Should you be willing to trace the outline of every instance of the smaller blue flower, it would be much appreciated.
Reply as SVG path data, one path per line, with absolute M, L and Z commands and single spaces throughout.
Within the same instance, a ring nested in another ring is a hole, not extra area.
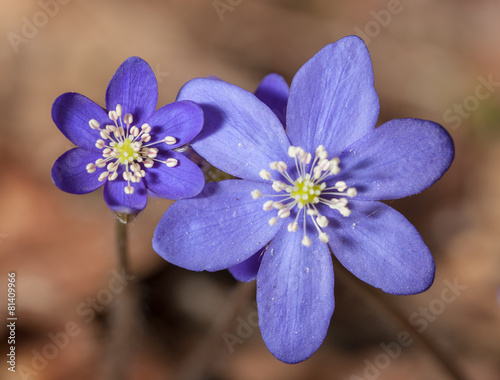
M 188 143 L 201 131 L 204 121 L 202 109 L 196 104 L 188 100 L 171 103 L 155 111 L 158 97 L 157 82 L 153 71 L 145 61 L 137 57 L 130 57 L 120 66 L 108 85 L 106 96 L 106 111 L 93 101 L 77 93 L 66 93 L 58 97 L 53 104 L 52 117 L 57 127 L 76 147 L 66 152 L 57 159 L 52 169 L 52 180 L 61 190 L 75 194 L 85 194 L 104 186 L 104 199 L 111 210 L 118 213 L 136 214 L 145 208 L 147 203 L 147 189 L 153 195 L 171 199 L 187 198 L 197 195 L 204 186 L 203 174 L 199 167 L 174 149 Z

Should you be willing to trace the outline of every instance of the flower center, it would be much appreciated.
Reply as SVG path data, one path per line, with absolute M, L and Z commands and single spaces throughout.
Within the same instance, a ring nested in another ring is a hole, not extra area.
M 89 121 L 90 128 L 100 131 L 100 135 L 102 139 L 97 140 L 95 146 L 102 151 L 102 158 L 97 159 L 94 163 L 89 163 L 86 167 L 87 173 L 93 173 L 99 168 L 107 168 L 98 177 L 98 181 L 115 181 L 118 177 L 118 169 L 123 165 L 122 177 L 128 183 L 124 188 L 124 192 L 129 195 L 134 193 L 134 189 L 130 183 L 139 183 L 146 174 L 146 170 L 153 167 L 155 161 L 163 163 L 168 167 L 175 167 L 179 161 L 171 157 L 164 161 L 156 159 L 159 149 L 151 147 L 156 144 L 165 143 L 168 145 L 173 145 L 177 143 L 177 139 L 171 136 L 167 136 L 160 140 L 155 142 L 149 143 L 152 138 L 151 133 L 151 128 L 146 122 L 139 128 L 133 124 L 133 117 L 130 113 L 126 113 L 122 119 L 122 109 L 121 105 L 117 105 L 116 110 L 109 111 L 108 115 L 114 124 L 106 125 L 102 128 L 97 120 L 93 119 Z
M 134 158 L 138 158 L 139 154 L 133 150 L 132 145 L 131 147 L 132 142 L 130 138 L 128 137 L 126 138 L 125 138 L 123 142 L 118 143 L 117 146 L 115 145 L 116 158 L 118 158 L 119 159 L 121 164 L 125 164 L 134 160 Z
M 301 208 L 311 203 L 319 203 L 319 199 L 318 197 L 321 193 L 321 185 L 315 185 L 314 182 L 307 179 L 300 178 L 294 182 L 295 186 L 294 186 L 290 193 L 291 198 L 295 199 L 299 205 L 301 203 Z
M 291 146 L 288 152 L 289 156 L 295 160 L 297 178 L 293 179 L 287 169 L 286 163 L 282 161 L 270 163 L 270 168 L 279 173 L 284 181 L 274 179 L 269 171 L 262 169 L 259 174 L 265 180 L 272 181 L 272 187 L 277 194 L 264 195 L 258 190 L 252 191 L 252 198 L 257 199 L 263 196 L 279 198 L 279 201 L 269 200 L 264 203 L 263 209 L 267 211 L 278 209 L 277 217 L 272 217 L 269 221 L 270 226 L 275 225 L 280 218 L 287 218 L 291 215 L 291 211 L 297 206 L 297 210 L 294 221 L 288 224 L 288 232 L 296 232 L 299 226 L 298 222 L 301 213 L 303 217 L 303 234 L 302 245 L 311 246 L 311 240 L 306 234 L 307 217 L 308 215 L 318 233 L 319 240 L 325 243 L 329 242 L 329 237 L 322 229 L 327 227 L 329 223 L 328 219 L 318 211 L 318 206 L 322 204 L 339 211 L 342 216 L 346 217 L 350 215 L 347 197 L 355 197 L 358 191 L 353 187 L 349 188 L 345 182 L 339 180 L 333 184 L 328 179 L 337 175 L 340 171 L 339 165 L 340 161 L 337 157 L 327 160 L 328 155 L 324 147 L 320 145 L 316 150 L 314 160 L 311 154 L 298 147 Z M 327 179 L 330 185 L 326 185 Z

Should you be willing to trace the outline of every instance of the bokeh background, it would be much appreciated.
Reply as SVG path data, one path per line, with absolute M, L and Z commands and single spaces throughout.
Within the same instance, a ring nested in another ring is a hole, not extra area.
M 114 221 L 99 191 L 79 197 L 61 192 L 51 183 L 50 172 L 53 161 L 71 146 L 54 125 L 49 114 L 53 100 L 63 92 L 76 91 L 103 105 L 106 85 L 120 64 L 129 56 L 138 55 L 150 63 L 159 81 L 159 106 L 173 101 L 180 87 L 192 77 L 214 75 L 252 91 L 265 74 L 276 71 L 290 81 L 297 69 L 325 45 L 352 33 L 362 36 L 370 49 L 381 106 L 380 122 L 402 117 L 428 118 L 445 126 L 456 142 L 456 159 L 449 172 L 435 186 L 419 195 L 390 203 L 417 226 L 437 261 L 436 281 L 430 290 L 420 295 L 403 297 L 389 296 L 371 289 L 337 270 L 336 308 L 326 341 L 313 357 L 297 366 L 280 363 L 267 350 L 255 325 L 254 288 L 238 286 L 228 273 L 192 273 L 166 264 L 150 247 L 154 227 L 171 202 L 154 198 L 130 228 L 131 266 L 140 295 L 141 322 L 129 347 L 134 351 L 128 363 L 129 379 L 356 379 L 447 379 L 447 373 L 419 338 L 430 341 L 461 370 L 464 379 L 496 380 L 500 378 L 500 172 L 500 1 L 485 0 L 361 0 L 357 1 L 297 0 L 39 0 L 0 0 L 0 316 L 3 326 L 7 311 L 7 272 L 17 273 L 17 373 L 7 372 L 7 328 L 0 328 L 0 379 L 102 379 L 108 357 L 106 308 L 89 321 L 89 314 L 81 315 L 90 299 L 107 289 L 117 263 L 114 246 Z M 405 321 L 411 320 L 424 331 L 414 333 L 413 342 L 386 362 L 381 344 L 388 345 L 409 329 L 381 307 L 380 300 Z M 55 353 L 46 348 L 69 324 L 79 331 Z M 453 302 L 442 302 L 447 281 L 462 285 Z M 44 350 L 51 358 L 41 362 L 38 356 Z M 44 368 L 34 373 L 33 362 Z

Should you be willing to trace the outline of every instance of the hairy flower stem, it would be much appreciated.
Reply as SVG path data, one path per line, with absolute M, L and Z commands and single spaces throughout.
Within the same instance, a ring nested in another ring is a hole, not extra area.
M 359 280 L 354 278 L 334 257 L 334 261 L 337 261 L 336 270 L 336 280 L 343 284 L 346 289 L 350 289 L 355 294 L 375 308 L 387 315 L 402 328 L 410 333 L 434 359 L 441 367 L 443 371 L 447 373 L 448 378 L 456 380 L 467 380 L 453 358 L 442 350 L 431 338 L 423 333 L 419 333 L 403 314 L 392 305 L 385 297 L 381 297 L 375 289 L 371 287 L 362 285 Z
M 129 280 L 134 277 L 130 275 L 128 257 L 127 234 L 127 228 L 128 220 L 118 217 L 115 222 L 116 230 L 116 246 L 118 257 L 118 271 L 125 280 L 122 290 L 115 293 L 109 313 L 109 319 L 110 339 L 108 350 L 109 366 L 108 371 L 109 375 L 108 379 L 115 380 L 124 380 L 128 378 L 129 366 L 132 356 L 132 348 L 136 339 L 135 334 L 139 326 L 139 316 L 136 314 L 139 309 L 137 288 L 135 282 Z
M 234 321 L 249 303 L 255 294 L 255 280 L 249 283 L 245 282 L 238 282 L 234 289 L 233 289 L 225 306 L 221 311 L 206 336 L 192 352 L 179 366 L 177 373 L 174 377 L 175 380 L 200 380 L 206 378 L 210 371 L 211 363 L 216 362 L 217 357 L 222 354 L 223 349 L 227 350 L 227 347 L 222 348 L 223 336 L 224 332 L 231 331 L 231 327 Z

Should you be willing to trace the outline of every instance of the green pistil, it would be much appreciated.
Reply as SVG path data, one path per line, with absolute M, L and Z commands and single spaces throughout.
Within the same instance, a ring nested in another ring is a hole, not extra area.
M 128 162 L 132 162 L 138 155 L 133 149 L 131 146 L 132 142 L 129 138 L 125 138 L 123 142 L 121 142 L 116 145 L 115 146 L 116 158 L 120 160 L 121 164 L 124 164 Z
M 303 207 L 311 203 L 319 203 L 319 196 L 321 193 L 321 185 L 319 184 L 315 185 L 312 181 L 308 180 L 304 180 L 300 179 L 296 180 L 294 185 L 295 185 L 290 194 L 290 196 L 298 202 Z

